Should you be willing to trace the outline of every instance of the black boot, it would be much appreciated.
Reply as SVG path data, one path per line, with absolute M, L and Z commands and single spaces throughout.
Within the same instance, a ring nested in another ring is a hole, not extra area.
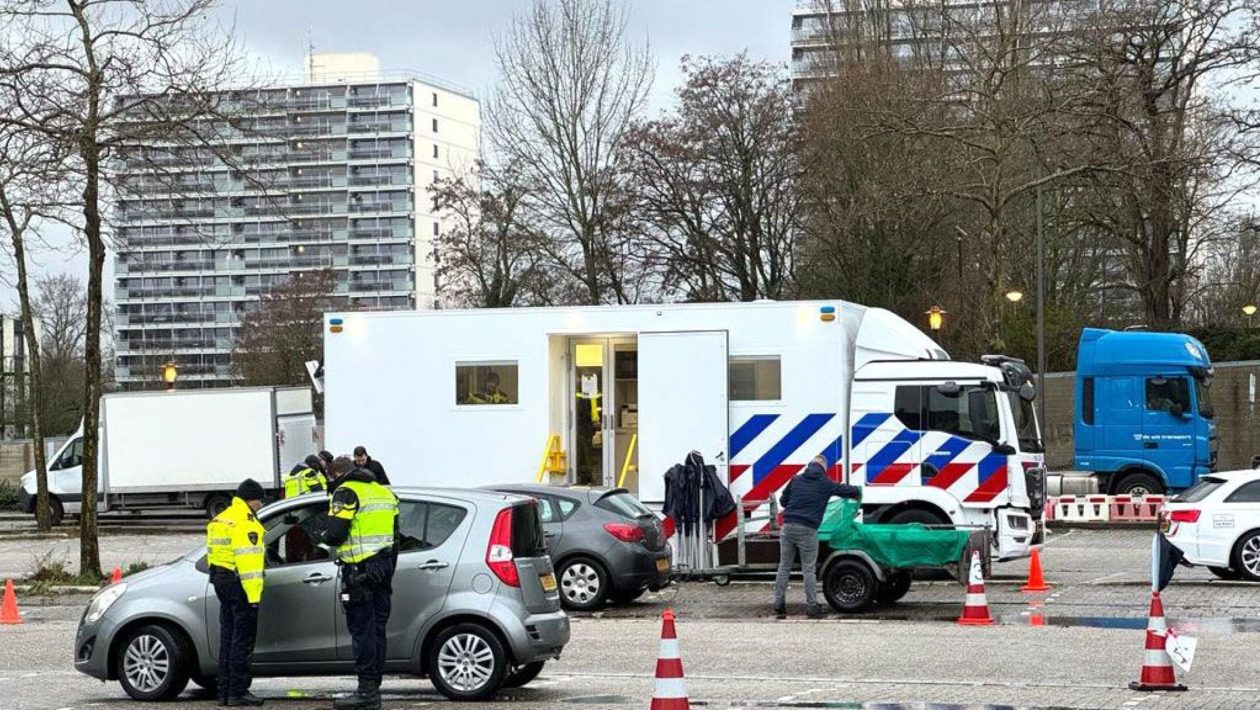
M 381 702 L 379 689 L 380 681 L 360 680 L 357 690 L 348 696 L 334 699 L 333 706 L 335 710 L 380 710 Z
M 786 619 L 787 615 L 786 604 L 774 604 L 773 611 L 777 619 Z
M 237 697 L 230 697 L 225 704 L 229 707 L 245 707 L 260 706 L 264 704 L 264 701 L 248 691 L 241 696 Z

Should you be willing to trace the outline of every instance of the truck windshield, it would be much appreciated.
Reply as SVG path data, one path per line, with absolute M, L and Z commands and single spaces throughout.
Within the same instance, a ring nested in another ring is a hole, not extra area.
M 1196 396 L 1199 414 L 1206 418 L 1215 418 L 1215 413 L 1211 398 L 1211 378 L 1205 378 L 1195 377 L 1194 379 Z
M 1006 392 L 1013 414 L 1020 449 L 1022 453 L 1044 453 L 1044 448 L 1041 440 L 1035 413 L 1033 403 L 1025 400 L 1016 392 Z

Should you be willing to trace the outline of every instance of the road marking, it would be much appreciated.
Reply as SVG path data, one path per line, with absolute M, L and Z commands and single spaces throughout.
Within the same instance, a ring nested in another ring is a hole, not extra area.
M 1106 580 L 1112 579 L 1129 573 L 1126 571 L 1121 571 L 1093 579 L 1086 582 L 1083 584 L 1090 585 L 1095 585 L 1100 584 Z

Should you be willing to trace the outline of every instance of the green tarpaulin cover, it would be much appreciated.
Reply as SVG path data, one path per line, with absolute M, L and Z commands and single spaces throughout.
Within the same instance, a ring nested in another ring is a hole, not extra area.
M 854 499 L 833 500 L 829 505 L 819 530 L 820 540 L 828 544 L 832 550 L 855 549 L 863 551 L 884 568 L 905 568 L 919 566 L 938 566 L 959 561 L 969 541 L 970 533 L 965 530 L 944 530 L 930 529 L 919 523 L 893 525 L 860 523 L 856 520 L 860 503 Z

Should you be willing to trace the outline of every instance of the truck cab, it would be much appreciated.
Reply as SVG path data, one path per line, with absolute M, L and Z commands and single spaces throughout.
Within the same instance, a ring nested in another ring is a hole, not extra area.
M 1031 546 L 1042 543 L 1041 512 L 1044 502 L 1044 458 L 1042 442 L 1032 403 L 1035 394 L 1029 369 L 1018 359 L 987 355 L 980 364 L 946 360 L 870 362 L 857 371 L 852 390 L 851 482 L 864 486 L 863 513 L 871 522 L 945 524 L 987 527 L 993 532 L 993 553 L 1000 560 L 1026 556 Z
M 1217 467 L 1217 430 L 1211 396 L 1212 368 L 1208 353 L 1199 340 L 1184 334 L 1084 329 L 1078 350 L 1074 413 L 1075 468 L 1092 473 L 1103 493 L 1131 495 L 1158 494 L 1186 489 Z

